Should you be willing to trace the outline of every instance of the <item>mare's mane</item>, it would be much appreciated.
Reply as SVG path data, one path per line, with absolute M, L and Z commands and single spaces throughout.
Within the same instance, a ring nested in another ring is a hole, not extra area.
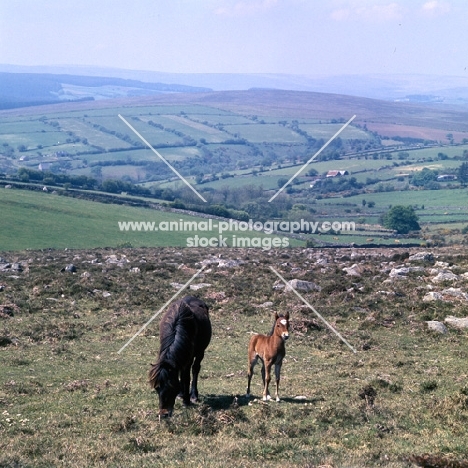
M 159 358 L 156 364 L 152 364 L 149 377 L 151 387 L 156 388 L 161 372 L 169 367 L 176 369 L 180 368 L 187 359 L 187 344 L 193 344 L 194 338 L 197 328 L 193 313 L 189 306 L 185 301 L 181 301 L 178 307 L 171 307 L 162 319 L 160 326 L 160 349 Z

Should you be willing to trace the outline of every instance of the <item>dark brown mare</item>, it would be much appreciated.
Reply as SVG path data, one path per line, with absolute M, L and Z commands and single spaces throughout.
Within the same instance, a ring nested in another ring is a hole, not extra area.
M 270 335 L 255 334 L 250 339 L 248 351 L 248 376 L 247 397 L 250 397 L 250 386 L 254 367 L 260 357 L 262 364 L 262 377 L 264 386 L 263 393 L 263 401 L 271 399 L 268 389 L 271 378 L 271 368 L 273 364 L 275 365 L 276 387 L 276 401 L 280 401 L 279 394 L 280 373 L 283 359 L 286 353 L 285 346 L 285 342 L 289 337 L 289 313 L 283 316 L 275 313 L 275 322 Z
M 152 365 L 149 375 L 150 384 L 159 394 L 159 417 L 167 417 L 172 415 L 176 397 L 181 396 L 185 405 L 198 401 L 198 391 L 197 386 L 198 376 L 205 351 L 211 339 L 212 329 L 207 305 L 201 300 L 191 296 L 187 296 L 171 305 L 162 318 L 160 324 L 160 348 L 158 362 Z M 190 387 L 190 372 L 192 368 L 192 382 Z

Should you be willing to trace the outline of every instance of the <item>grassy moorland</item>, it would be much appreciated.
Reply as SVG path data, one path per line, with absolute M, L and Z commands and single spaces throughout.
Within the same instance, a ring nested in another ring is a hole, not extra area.
M 467 317 L 468 307 L 465 298 L 444 292 L 444 299 L 429 303 L 421 300 L 429 290 L 442 292 L 450 286 L 466 291 L 468 262 L 465 250 L 453 248 L 433 250 L 435 257 L 424 263 L 407 260 L 412 249 L 346 250 L 281 249 L 272 251 L 223 249 L 113 249 L 3 252 L 1 261 L 20 264 L 0 273 L 0 466 L 31 467 L 75 466 L 130 467 L 170 466 L 203 467 L 255 467 L 260 464 L 275 467 L 380 467 L 407 468 L 418 466 L 461 467 L 468 457 L 466 445 L 468 412 L 466 331 L 450 328 L 444 336 L 427 330 L 426 320 L 443 320 L 448 315 Z M 177 290 L 170 283 L 185 283 L 208 258 L 214 262 L 192 284 L 207 283 L 194 293 L 210 304 L 214 335 L 202 366 L 200 385 L 201 403 L 185 410 L 178 402 L 172 420 L 160 423 L 157 416 L 157 397 L 147 386 L 147 372 L 158 351 L 158 318 L 119 355 L 118 351 Z M 283 368 L 280 393 L 283 401 L 262 403 L 259 368 L 254 376 L 251 402 L 246 399 L 246 349 L 251 332 L 269 332 L 274 311 L 292 313 L 292 331 Z M 295 295 L 273 287 L 278 279 L 268 267 L 272 266 L 288 280 L 295 278 L 316 282 L 322 291 L 300 292 L 357 351 L 354 355 Z M 434 283 L 435 270 L 450 269 L 457 277 L 449 284 Z M 390 279 L 390 270 L 401 265 L 415 267 L 404 278 Z M 342 268 L 358 263 L 360 277 L 349 276 Z M 220 258 L 240 260 L 238 265 L 228 269 L 219 264 Z M 76 273 L 60 272 L 70 262 L 77 267 Z

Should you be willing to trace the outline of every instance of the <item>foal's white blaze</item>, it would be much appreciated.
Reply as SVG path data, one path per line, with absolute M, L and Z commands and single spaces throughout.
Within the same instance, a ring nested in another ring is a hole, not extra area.
M 287 325 L 287 320 L 286 319 L 282 319 L 281 321 L 280 319 L 280 323 L 285 326 Z

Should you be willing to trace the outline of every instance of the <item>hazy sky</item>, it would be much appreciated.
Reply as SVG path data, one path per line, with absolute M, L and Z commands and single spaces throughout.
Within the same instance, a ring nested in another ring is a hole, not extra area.
M 276 73 L 320 75 L 375 73 L 414 73 L 468 76 L 468 1 L 462 0 L 160 0 L 0 0 L 0 63 L 22 65 L 87 65 L 167 72 L 208 73 Z

